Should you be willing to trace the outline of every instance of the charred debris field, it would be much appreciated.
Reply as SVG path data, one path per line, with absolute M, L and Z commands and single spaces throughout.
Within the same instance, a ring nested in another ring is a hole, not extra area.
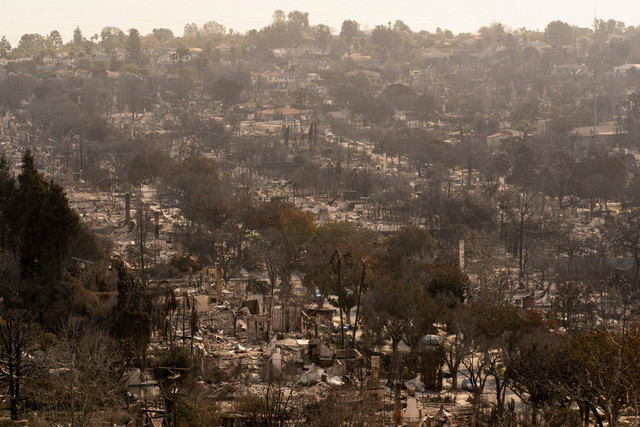
M 0 38 L 0 355 L 3 425 L 250 426 L 429 425 L 529 426 L 638 425 L 640 398 L 640 178 L 640 29 L 615 20 L 599 20 L 586 29 L 554 19 L 541 32 L 494 23 L 471 33 L 413 30 L 401 20 L 370 28 L 348 19 L 337 29 L 310 23 L 308 13 L 275 11 L 271 24 L 239 34 L 214 21 L 185 25 L 183 35 L 161 27 L 148 34 L 106 26 L 98 35 L 83 34 L 79 25 L 68 42 L 57 32 L 24 34 L 16 46 Z

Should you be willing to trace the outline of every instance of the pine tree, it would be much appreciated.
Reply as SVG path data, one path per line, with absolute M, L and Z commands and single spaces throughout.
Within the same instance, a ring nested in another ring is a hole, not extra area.
M 130 62 L 139 65 L 141 62 L 141 45 L 140 34 L 137 29 L 131 28 L 129 31 L 128 42 L 127 40 L 128 52 L 128 58 Z
M 38 227 L 40 220 L 40 208 L 45 192 L 46 182 L 37 171 L 34 159 L 31 153 L 28 149 L 23 156 L 22 172 L 18 177 L 18 188 L 16 192 L 14 216 L 13 221 L 15 225 L 14 231 L 17 239 L 17 253 L 20 263 L 22 278 L 34 278 L 37 266 L 40 260 L 40 247 Z
M 41 212 L 40 232 L 42 233 L 43 251 L 43 261 L 47 262 L 46 268 L 50 268 L 50 273 L 55 273 L 59 280 L 65 263 L 65 259 L 69 252 L 70 247 L 70 243 L 79 230 L 80 223 L 77 213 L 70 208 L 62 187 L 51 180 L 48 184 Z
M 81 45 L 84 39 L 81 31 L 79 27 L 80 26 L 77 26 L 74 31 L 73 36 L 73 43 L 76 45 Z
M 5 155 L 3 153 L 0 159 L 0 248 L 4 251 L 13 246 L 11 243 L 13 239 L 12 238 L 11 215 L 16 188 L 15 180 L 11 174 L 10 169 L 10 165 Z
M 9 41 L 8 41 L 4 35 L 0 40 L 0 58 L 7 58 L 12 49 L 12 47 Z
M 18 255 L 23 278 L 48 280 L 60 278 L 70 242 L 79 229 L 79 219 L 77 214 L 70 208 L 62 187 L 45 179 L 43 175 L 38 172 L 31 152 L 27 150 L 23 157 L 22 171 L 18 178 L 18 186 L 15 199 L 15 211 L 19 217 L 15 218 L 15 231 L 18 243 Z

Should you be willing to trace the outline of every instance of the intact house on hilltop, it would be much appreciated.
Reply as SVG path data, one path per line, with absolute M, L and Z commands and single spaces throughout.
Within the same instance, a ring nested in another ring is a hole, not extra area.
M 516 130 L 509 129 L 505 129 L 491 135 L 487 136 L 487 145 L 490 149 L 495 150 L 500 150 L 506 142 L 513 142 L 521 139 L 524 137 L 524 133 L 520 131 Z
M 625 146 L 627 142 L 626 132 L 617 125 L 615 124 L 604 124 L 596 126 L 596 131 L 594 134 L 594 126 L 577 127 L 571 131 L 571 135 L 575 138 L 574 149 L 586 149 L 593 148 L 597 142 L 597 144 L 601 144 L 609 148 Z
M 298 119 L 300 115 L 310 114 L 313 111 L 309 109 L 304 109 L 300 110 L 295 108 L 287 107 L 282 107 L 284 108 L 267 109 L 259 111 L 258 114 L 259 117 L 268 120 L 275 120 L 294 121 Z

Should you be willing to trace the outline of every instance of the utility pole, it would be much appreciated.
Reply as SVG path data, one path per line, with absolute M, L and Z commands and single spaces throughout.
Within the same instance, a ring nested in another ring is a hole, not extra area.
M 594 113 L 593 132 L 593 145 L 595 149 L 597 142 L 597 95 L 596 97 L 597 89 L 597 39 L 598 23 L 597 21 L 595 7 L 594 8 L 594 48 L 593 46 L 594 52 L 593 75 L 594 79 L 593 96 Z
M 139 205 L 138 213 L 139 221 L 138 225 L 139 231 L 140 256 L 141 270 L 141 277 L 143 285 L 146 285 L 146 283 L 144 271 L 145 267 L 144 260 L 145 238 L 145 230 L 143 213 L 142 204 L 142 200 L 140 200 Z
M 339 326 L 341 334 L 341 348 L 344 349 L 345 347 L 345 341 L 343 319 L 342 289 L 341 282 L 341 272 L 342 254 L 337 250 L 336 250 L 331 260 L 335 267 L 334 266 L 337 276 L 336 276 L 338 291 L 338 300 L 340 316 L 340 324 Z
M 360 285 L 358 291 L 358 297 L 356 309 L 356 315 L 354 325 L 352 340 L 352 348 L 355 348 L 356 335 L 357 331 L 359 316 L 360 307 L 361 301 L 361 296 L 363 291 L 366 272 L 366 265 L 363 261 L 361 279 Z
M 134 90 L 134 86 L 132 82 L 131 87 L 131 118 L 132 134 L 133 136 L 133 127 L 135 120 L 135 109 Z
M 81 132 L 80 137 L 80 177 L 83 178 L 84 178 L 84 170 L 83 151 L 83 136 Z

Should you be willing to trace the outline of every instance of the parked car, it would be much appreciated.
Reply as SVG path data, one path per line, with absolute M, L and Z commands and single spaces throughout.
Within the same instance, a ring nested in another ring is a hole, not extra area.
M 353 326 L 350 324 L 342 324 L 342 329 L 346 332 L 351 331 L 353 330 Z M 337 326 L 335 329 L 336 332 L 340 332 L 340 326 Z
M 466 378 L 462 381 L 462 389 L 472 393 L 479 391 L 479 387 L 475 384 L 470 380 L 470 379 Z
M 425 335 L 423 338 L 423 342 L 428 346 L 439 347 L 441 344 L 441 338 L 436 335 Z

